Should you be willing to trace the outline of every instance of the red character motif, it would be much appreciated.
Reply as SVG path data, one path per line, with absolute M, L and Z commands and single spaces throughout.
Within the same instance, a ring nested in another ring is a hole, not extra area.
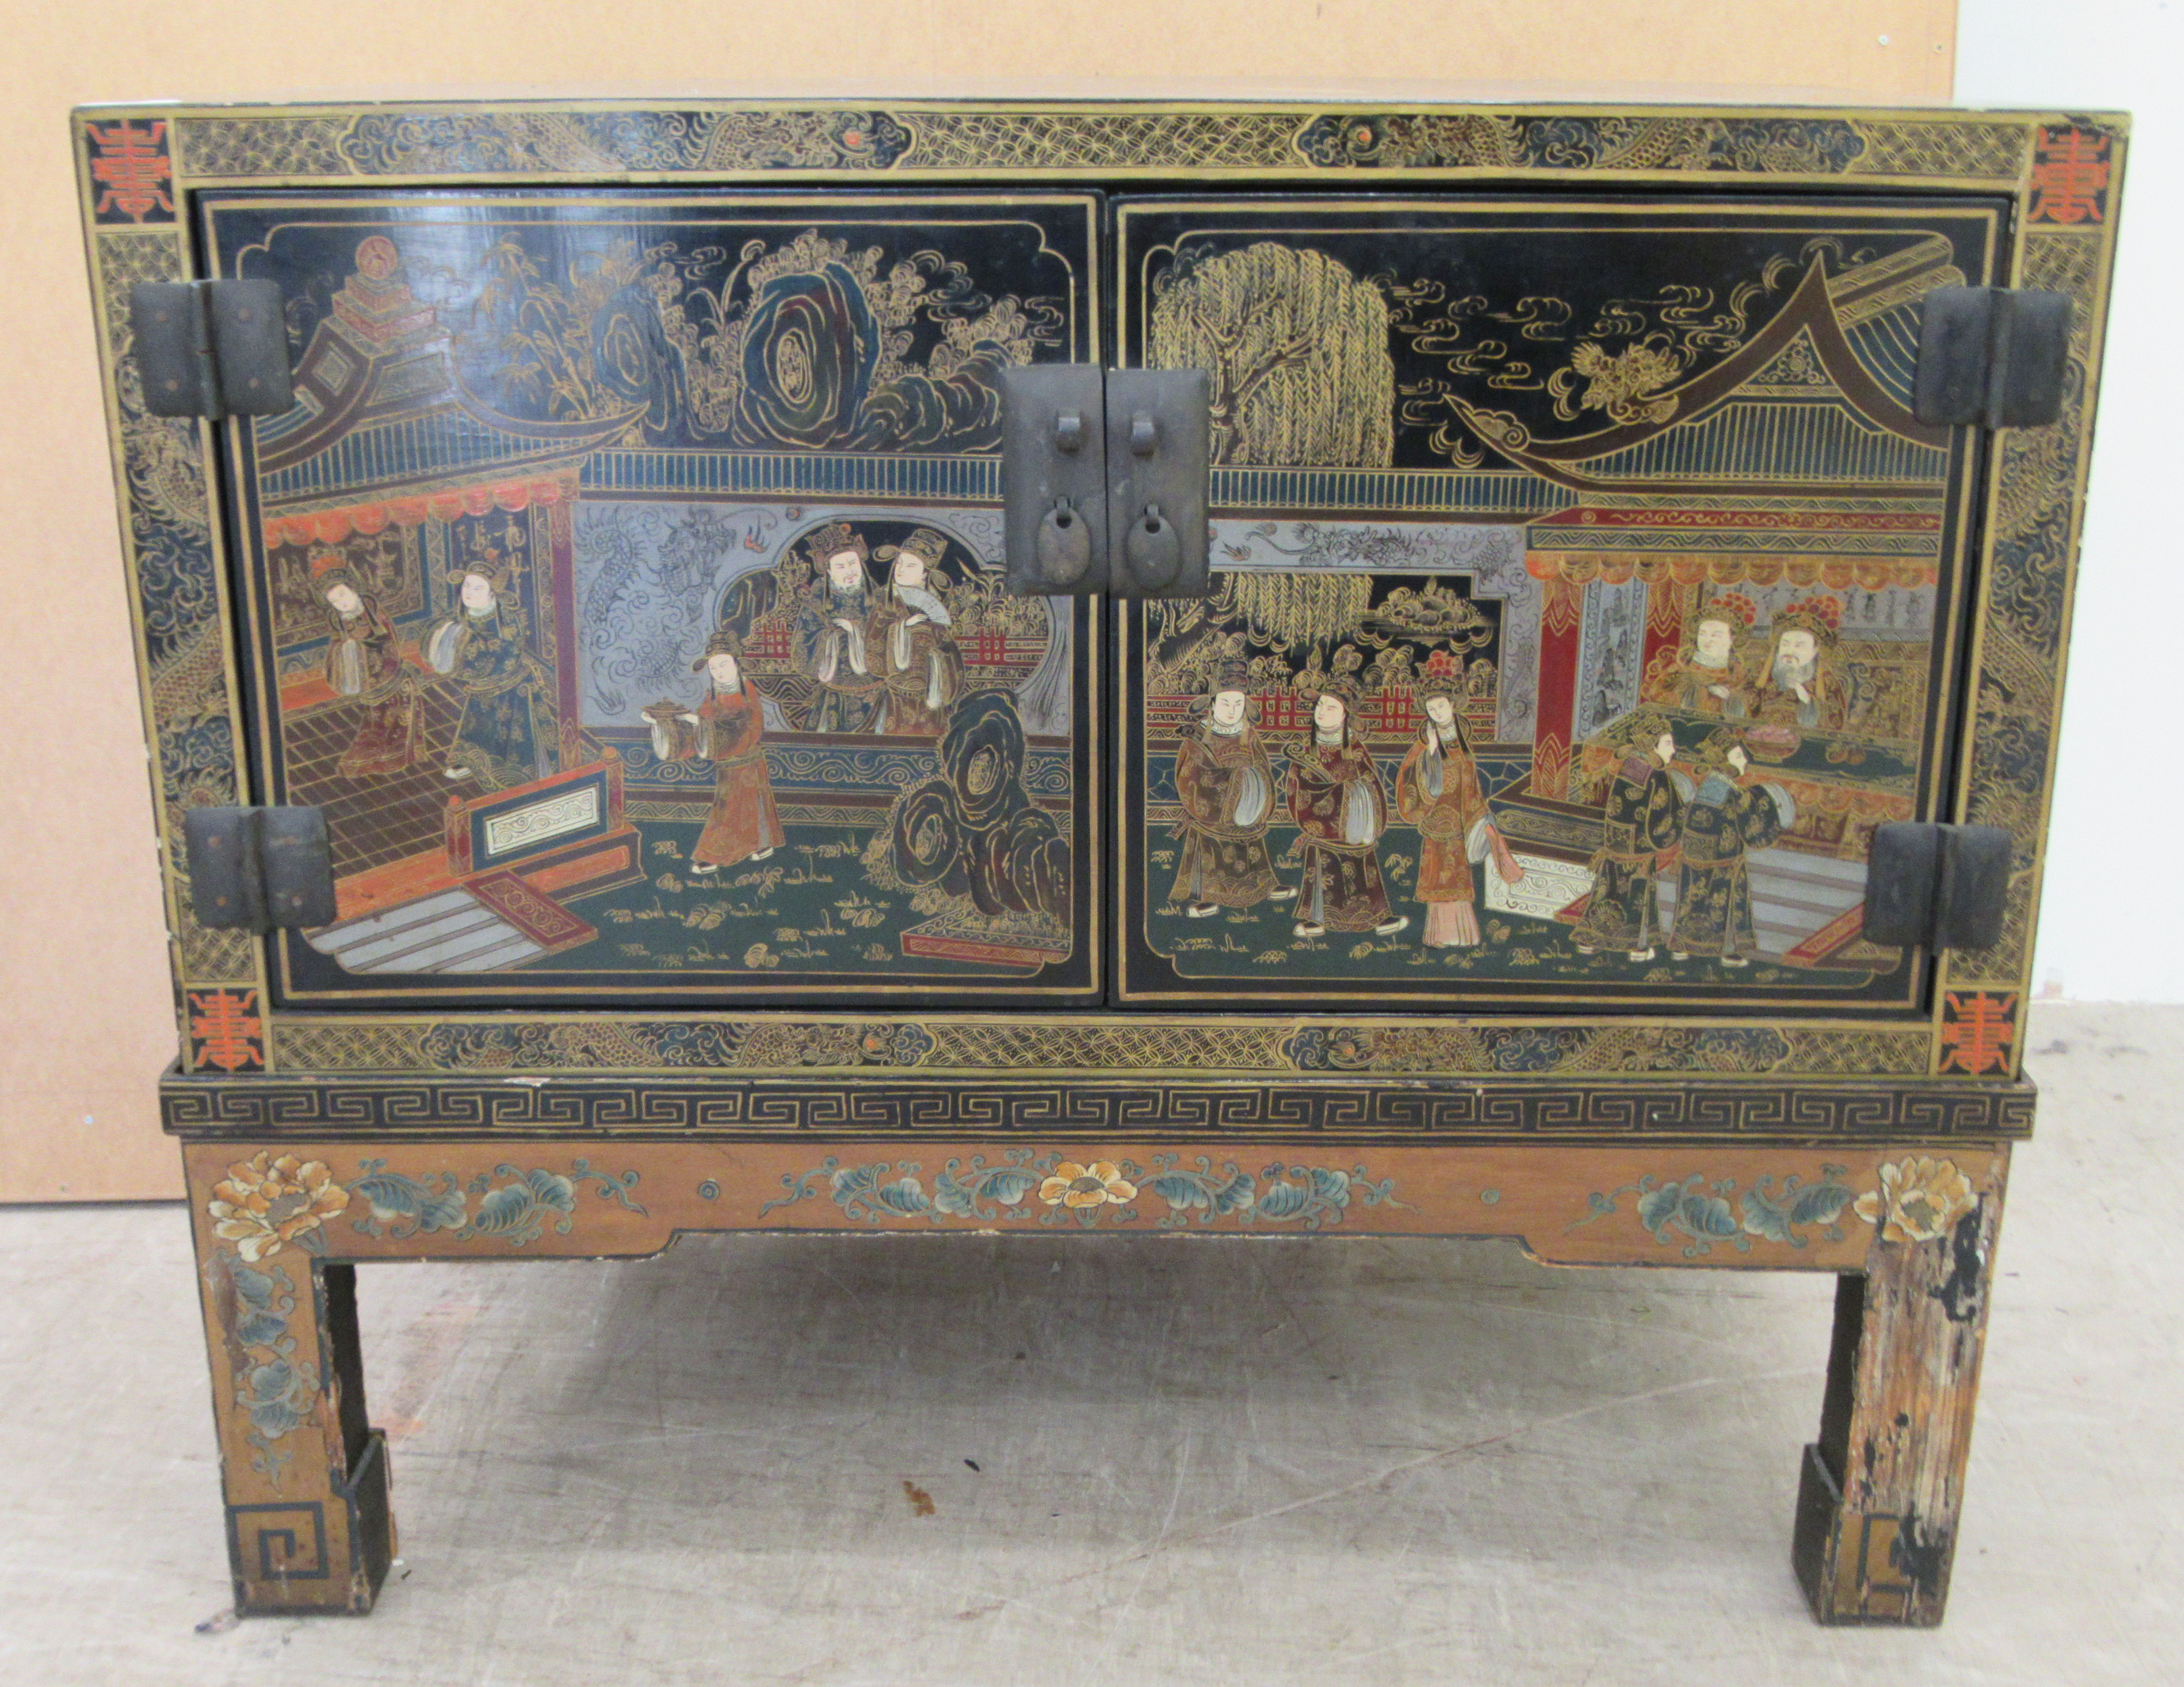
M 141 128 L 132 120 L 124 120 L 108 125 L 87 124 L 86 132 L 97 150 L 89 164 L 90 177 L 101 188 L 93 214 L 103 220 L 141 223 L 155 212 L 165 214 L 162 220 L 171 220 L 175 210 L 170 192 L 172 168 L 166 142 L 165 121 L 152 120 Z
M 2030 178 L 2033 196 L 2029 217 L 2031 221 L 2072 225 L 2104 221 L 2107 192 L 2111 170 L 2111 136 L 2068 128 L 2042 131 Z

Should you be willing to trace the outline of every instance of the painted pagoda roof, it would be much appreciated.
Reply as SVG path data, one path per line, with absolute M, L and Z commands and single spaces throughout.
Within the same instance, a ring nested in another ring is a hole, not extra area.
M 394 494 L 460 492 L 473 485 L 524 482 L 572 464 L 627 431 L 642 409 L 579 420 L 544 421 L 512 416 L 488 406 L 465 386 L 457 366 L 451 333 L 435 307 L 418 298 L 401 275 L 398 253 L 384 236 L 374 236 L 359 244 L 356 266 L 317 324 L 295 371 L 296 406 L 282 415 L 259 420 L 254 432 L 260 496 L 270 515 L 305 505 Z
M 1945 242 L 1936 240 L 1830 275 L 1825 258 L 1815 255 L 1776 315 L 1735 349 L 1673 385 L 1651 386 L 1628 370 L 1602 370 L 1602 378 L 1630 387 L 1607 406 L 1608 426 L 1563 438 L 1543 438 L 1508 414 L 1462 398 L 1451 399 L 1476 436 L 1508 461 L 1565 488 L 1586 495 L 1786 494 L 1818 499 L 1930 498 L 1942 495 L 1949 431 L 1919 422 L 1911 409 L 1920 300 L 1935 287 L 1962 283 Z

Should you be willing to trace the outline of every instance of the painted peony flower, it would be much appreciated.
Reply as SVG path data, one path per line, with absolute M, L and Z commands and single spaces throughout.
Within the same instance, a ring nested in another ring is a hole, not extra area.
M 241 1259 L 254 1262 L 279 1251 L 283 1245 L 314 1230 L 348 1205 L 348 1192 L 332 1181 L 329 1168 L 322 1162 L 261 1152 L 248 1161 L 231 1165 L 227 1178 L 215 1184 L 207 1206 L 218 1237 L 235 1243 Z
M 1920 1243 L 1941 1239 L 1976 1202 L 1969 1178 L 1950 1160 L 1919 1157 L 1880 1166 L 1880 1189 L 1861 1195 L 1853 1207 L 1858 1216 L 1880 1227 L 1884 1240 L 1900 1243 Z
M 1138 1187 L 1123 1178 L 1114 1162 L 1095 1161 L 1085 1166 L 1064 1161 L 1040 1185 L 1039 1197 L 1047 1205 L 1063 1205 L 1074 1209 L 1089 1209 L 1109 1203 L 1121 1205 L 1135 1199 Z

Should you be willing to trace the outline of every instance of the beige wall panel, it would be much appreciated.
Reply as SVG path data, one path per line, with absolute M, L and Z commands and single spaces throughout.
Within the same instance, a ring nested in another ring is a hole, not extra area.
M 9 724 L 8 793 L 0 821 L 0 1200 L 116 1199 L 179 1194 L 179 1157 L 156 1130 L 153 1077 L 171 1055 L 174 1036 L 145 766 L 65 114 L 75 103 L 157 97 L 237 102 L 332 97 L 765 92 L 1307 93 L 1371 98 L 1530 92 L 1568 96 L 1810 97 L 1913 103 L 1948 97 L 1955 19 L 1952 0 L 1858 0 L 1839 6 L 1440 0 L 1117 0 L 1075 14 L 1005 0 L 933 0 L 916 8 L 834 0 L 597 6 L 554 0 L 460 6 L 394 0 L 298 8 L 260 0 L 99 6 L 16 5 L 0 85 L 0 174 L 14 283 L 0 382 L 0 696 Z

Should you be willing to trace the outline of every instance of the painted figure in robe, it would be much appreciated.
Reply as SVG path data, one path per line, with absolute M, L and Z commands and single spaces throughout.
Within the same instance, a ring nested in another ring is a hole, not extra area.
M 1669 662 L 1648 677 L 1645 700 L 1687 713 L 1741 720 L 1747 713 L 1746 682 L 1739 649 L 1757 618 L 1757 605 L 1741 593 L 1726 592 L 1715 594 L 1699 613 L 1690 643 Z
M 1745 784 L 1750 762 L 1740 732 L 1725 727 L 1711 733 L 1702 748 L 1699 761 L 1700 782 L 1683 816 L 1680 848 L 1680 877 L 1671 944 L 1672 958 L 1708 957 L 1731 968 L 1747 966 L 1757 946 L 1747 852 L 1772 844 L 1795 819 L 1795 805 L 1786 789 L 1774 783 Z
M 798 670 L 813 682 L 815 692 L 805 709 L 804 727 L 819 732 L 857 733 L 879 731 L 888 701 L 887 677 L 866 566 L 870 553 L 866 542 L 844 522 L 822 528 L 809 543 L 809 552 L 818 564 L 817 578 L 799 612 L 793 632 L 793 659 Z
M 1770 650 L 1764 665 L 1753 674 L 1747 690 L 1747 713 L 1753 720 L 1831 732 L 1842 731 L 1847 716 L 1847 691 L 1833 663 L 1842 606 L 1833 598 L 1819 596 L 1793 604 L 1774 615 L 1770 628 Z
M 525 640 L 520 610 L 507 597 L 508 579 L 497 552 L 488 549 L 483 557 L 447 576 L 460 586 L 458 610 L 434 625 L 425 641 L 428 664 L 448 682 L 461 699 L 460 715 L 444 770 L 449 779 L 474 781 L 489 791 L 529 782 L 554 771 L 558 760 L 554 728 L 545 699 L 550 690 L 549 676 Z
M 945 550 L 945 537 L 931 529 L 918 529 L 892 551 L 884 547 L 878 555 L 890 565 L 889 580 L 871 615 L 872 637 L 885 684 L 883 715 L 877 729 L 890 735 L 938 738 L 946 727 L 950 707 L 963 688 L 964 670 L 961 654 L 951 632 L 952 615 L 938 590 L 934 573 Z
M 1223 665 L 1210 698 L 1200 699 L 1182 729 L 1176 769 L 1177 790 L 1184 816 L 1170 835 L 1182 839 L 1181 863 L 1168 899 L 1183 904 L 1187 917 L 1208 917 L 1224 907 L 1241 909 L 1295 897 L 1297 890 L 1279 884 L 1266 841 L 1273 811 L 1275 790 L 1271 756 L 1250 718 L 1246 666 L 1240 662 Z
M 1314 704 L 1312 723 L 1290 752 L 1286 781 L 1287 803 L 1299 831 L 1302 866 L 1295 935 L 1309 938 L 1335 931 L 1395 934 L 1408 927 L 1408 916 L 1392 914 L 1384 882 L 1378 848 L 1389 817 L 1386 792 L 1362 734 L 1353 735 L 1350 711 L 1354 693 L 1338 680 L 1321 692 Z
M 1661 930 L 1659 880 L 1666 857 L 1676 846 L 1691 781 L 1671 768 L 1676 749 L 1672 730 L 1659 715 L 1642 711 L 1624 730 L 1625 754 L 1612 776 L 1605 805 L 1602 842 L 1591 860 L 1594 888 L 1572 939 L 1581 954 L 1621 948 L 1632 960 L 1652 960 Z
M 1461 666 L 1446 650 L 1436 650 L 1428 660 L 1416 693 L 1426 720 L 1396 774 L 1396 790 L 1398 813 L 1419 830 L 1422 845 L 1415 892 L 1426 906 L 1423 944 L 1429 948 L 1476 946 L 1481 942 L 1472 863 L 1491 854 L 1505 882 L 1518 882 L 1524 874 L 1491 821 L 1459 709 L 1464 688 Z
M 677 716 L 688 732 L 668 731 L 670 723 L 655 718 L 655 750 L 665 759 L 675 751 L 715 764 L 716 790 L 704 829 L 691 853 L 693 875 L 710 875 L 747 860 L 763 860 L 786 841 L 765 760 L 763 699 L 756 686 L 741 671 L 741 641 L 732 630 L 716 631 L 694 670 L 709 674 L 710 693 L 697 710 Z
M 418 707 L 416 676 L 402 653 L 396 631 L 340 552 L 326 550 L 311 558 L 313 587 L 327 613 L 329 637 L 325 657 L 325 678 L 334 693 L 354 701 L 359 714 L 354 733 L 338 760 L 337 771 L 344 778 L 362 779 L 389 777 L 408 767 L 414 758 Z

